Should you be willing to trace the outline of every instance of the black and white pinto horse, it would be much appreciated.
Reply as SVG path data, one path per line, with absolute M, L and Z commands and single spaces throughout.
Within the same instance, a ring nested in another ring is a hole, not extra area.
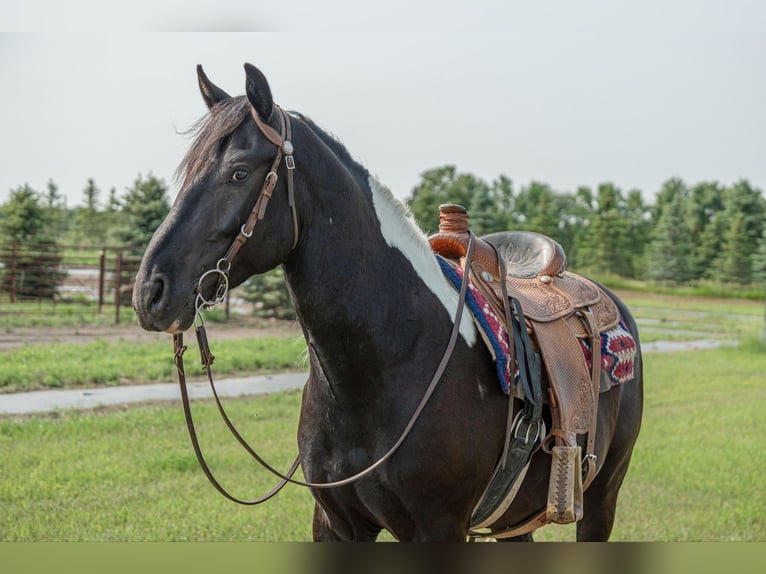
M 228 274 L 231 286 L 281 265 L 307 342 L 310 372 L 303 394 L 298 437 L 301 466 L 308 482 L 335 481 L 356 474 L 383 456 L 399 438 L 438 367 L 452 330 L 459 295 L 443 275 L 425 237 L 403 205 L 334 139 L 303 115 L 292 112 L 288 116 L 294 150 L 294 189 L 288 194 L 283 164 L 266 212 L 232 261 Z M 494 364 L 467 312 L 461 319 L 456 347 L 435 392 L 406 440 L 389 460 L 359 481 L 335 489 L 311 489 L 316 501 L 313 523 L 314 540 L 374 540 L 384 528 L 400 541 L 465 541 L 471 514 L 487 485 L 504 444 L 508 399 L 500 390 Z M 210 112 L 196 125 L 196 137 L 179 170 L 182 186 L 173 207 L 146 250 L 135 284 L 134 305 L 140 324 L 147 330 L 176 333 L 190 328 L 195 317 L 198 278 L 219 263 L 246 222 L 277 152 L 258 123 L 282 132 L 283 111 L 275 105 L 265 76 L 253 66 L 246 65 L 246 96 L 230 97 L 198 70 L 201 92 Z M 577 524 L 577 540 L 607 540 L 612 530 L 617 499 L 639 431 L 642 409 L 642 371 L 640 354 L 636 357 L 635 378 L 600 395 L 597 440 L 598 474 L 584 496 L 585 517 Z M 551 457 L 538 450 L 514 502 L 492 528 L 499 529 L 522 522 L 545 508 Z M 615 298 L 629 331 L 638 340 L 637 326 L 627 308 Z M 213 300 L 215 287 L 211 282 L 204 297 Z

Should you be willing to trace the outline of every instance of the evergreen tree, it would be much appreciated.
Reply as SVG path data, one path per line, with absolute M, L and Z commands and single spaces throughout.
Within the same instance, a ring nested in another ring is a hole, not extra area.
M 559 225 L 561 221 L 561 202 L 557 200 L 557 196 L 548 184 L 533 181 L 527 186 L 522 188 L 515 200 L 515 205 L 518 229 L 536 232 L 559 240 Z
M 766 227 L 764 227 L 759 243 L 758 247 L 752 259 L 752 276 L 753 280 L 766 284 Z
M 588 186 L 579 186 L 572 196 L 565 219 L 569 238 L 567 252 L 568 265 L 574 269 L 585 268 L 587 262 L 583 256 L 583 248 L 586 242 L 589 223 L 593 215 L 594 205 L 593 192 Z
M 724 238 L 723 249 L 721 255 L 721 278 L 726 282 L 745 284 L 751 283 L 752 273 L 752 265 L 750 255 L 754 252 L 751 242 L 746 233 L 746 214 L 740 212 L 735 215 Z
M 650 208 L 645 205 L 641 191 L 634 189 L 628 192 L 621 215 L 624 221 L 625 228 L 621 238 L 620 246 L 625 262 L 625 272 L 628 277 L 640 277 L 646 274 L 646 253 L 651 237 L 652 226 Z
M 83 191 L 84 205 L 76 208 L 75 213 L 76 238 L 78 242 L 92 246 L 97 246 L 102 245 L 106 242 L 107 228 L 107 224 L 98 208 L 98 199 L 100 192 L 93 179 L 89 178 Z
M 117 232 L 118 239 L 128 245 L 135 248 L 137 254 L 142 253 L 155 231 L 163 221 L 170 208 L 167 192 L 167 187 L 163 180 L 157 178 L 150 173 L 146 179 L 139 175 L 135 181 L 133 187 L 129 188 L 123 202 L 122 210 L 124 227 Z
M 26 183 L 12 191 L 7 203 L 0 207 L 0 239 L 16 245 L 1 252 L 2 273 L 0 277 L 0 289 L 9 293 L 12 298 L 52 298 L 56 293 L 56 289 L 65 275 L 59 271 L 61 256 L 57 247 L 48 234 L 49 229 L 46 223 L 46 211 L 40 201 L 40 196 Z
M 713 215 L 710 221 L 701 234 L 694 254 L 693 261 L 692 276 L 709 279 L 722 280 L 723 276 L 721 258 L 720 258 L 724 235 L 727 228 L 727 219 L 723 211 L 719 211 Z
M 494 209 L 497 213 L 498 226 L 496 230 L 510 229 L 513 227 L 515 206 L 515 197 L 512 180 L 504 175 L 500 175 L 497 179 L 493 181 L 490 187 L 490 194 L 492 198 Z
M 276 268 L 268 272 L 250 277 L 240 288 L 243 299 L 253 304 L 253 311 L 256 316 L 269 318 L 292 319 L 296 316 L 283 275 L 282 268 Z
M 471 174 L 461 174 L 453 164 L 423 172 L 421 182 L 413 189 L 412 196 L 407 202 L 415 220 L 424 231 L 429 234 L 438 231 L 439 221 L 439 205 L 450 203 L 459 204 L 468 209 L 471 229 L 478 235 L 497 230 L 497 226 L 501 224 L 501 219 L 497 217 L 491 189 L 484 181 Z
M 83 192 L 85 207 L 88 212 L 92 213 L 98 211 L 98 198 L 100 194 L 100 191 L 96 185 L 93 178 L 89 178 Z
M 745 180 L 741 180 L 725 190 L 724 199 L 725 209 L 720 214 L 720 230 L 722 237 L 714 266 L 713 278 L 725 282 L 747 283 L 751 281 L 752 258 L 757 248 L 763 231 L 766 214 L 766 204 L 759 189 L 753 187 Z
M 687 282 L 692 275 L 690 235 L 683 218 L 683 199 L 681 195 L 676 195 L 663 209 L 659 220 L 652 234 L 652 240 L 648 248 L 647 265 L 647 275 L 650 279 L 678 284 Z
M 709 275 L 708 268 L 716 256 L 715 249 L 710 249 L 710 244 L 720 243 L 721 235 L 713 236 L 705 233 L 716 214 L 724 211 L 723 189 L 717 182 L 703 182 L 691 187 L 686 205 L 686 214 L 685 219 L 689 230 L 692 249 L 692 278 L 697 279 Z M 716 235 L 719 230 L 712 230 Z
M 59 209 L 61 206 L 61 194 L 59 193 L 59 189 L 52 179 L 49 179 L 47 184 L 45 200 L 46 202 L 46 207 L 51 210 L 54 209 Z
M 625 276 L 629 275 L 630 264 L 626 259 L 622 250 L 626 229 L 626 221 L 620 212 L 623 202 L 622 194 L 619 188 L 610 183 L 599 184 L 597 192 L 596 207 L 592 214 L 585 239 L 579 258 L 581 268 L 597 272 L 607 272 Z
M 66 230 L 66 212 L 59 189 L 52 179 L 49 179 L 43 199 L 46 224 L 51 231 L 52 236 L 59 238 L 63 236 Z
M 4 241 L 13 242 L 29 242 L 46 239 L 40 235 L 46 228 L 45 212 L 40 202 L 38 193 L 26 184 L 11 191 L 8 201 L 0 209 L 0 235 Z

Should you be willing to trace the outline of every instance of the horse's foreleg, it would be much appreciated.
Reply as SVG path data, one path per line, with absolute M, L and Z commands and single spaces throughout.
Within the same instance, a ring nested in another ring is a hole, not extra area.
M 325 510 L 317 502 L 315 505 L 312 527 L 313 533 L 313 541 L 319 542 L 360 541 L 375 541 L 381 530 L 382 529 L 368 523 L 351 525 L 339 520 L 331 521 Z

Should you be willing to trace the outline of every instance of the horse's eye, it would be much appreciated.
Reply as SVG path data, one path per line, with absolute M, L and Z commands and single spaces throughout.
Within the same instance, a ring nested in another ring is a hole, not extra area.
M 232 181 L 236 181 L 239 182 L 243 181 L 248 177 L 249 173 L 247 170 L 243 169 L 239 169 L 235 171 L 234 171 L 231 177 Z

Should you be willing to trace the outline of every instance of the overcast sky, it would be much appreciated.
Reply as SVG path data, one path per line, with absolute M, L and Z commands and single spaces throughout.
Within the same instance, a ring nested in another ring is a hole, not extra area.
M 563 192 L 609 180 L 625 190 L 639 188 L 650 199 L 666 179 L 676 175 L 691 183 L 712 179 L 727 184 L 743 177 L 766 189 L 766 1 L 586 1 L 524 2 L 473 0 L 469 2 L 393 0 L 383 2 L 294 0 L 244 3 L 228 0 L 99 2 L 91 0 L 0 0 L 0 202 L 5 202 L 11 189 L 25 183 L 41 191 L 51 178 L 68 197 L 69 206 L 80 204 L 87 178 L 94 178 L 105 200 L 111 186 L 122 194 L 139 173 L 152 173 L 172 184 L 172 175 L 190 142 L 181 133 L 206 111 L 196 85 L 195 66 L 202 63 L 212 80 L 233 95 L 244 92 L 243 62 L 250 62 L 267 74 L 276 102 L 307 114 L 343 141 L 351 152 L 400 197 L 408 196 L 424 170 L 450 163 L 489 181 L 504 173 L 519 187 L 538 179 Z

